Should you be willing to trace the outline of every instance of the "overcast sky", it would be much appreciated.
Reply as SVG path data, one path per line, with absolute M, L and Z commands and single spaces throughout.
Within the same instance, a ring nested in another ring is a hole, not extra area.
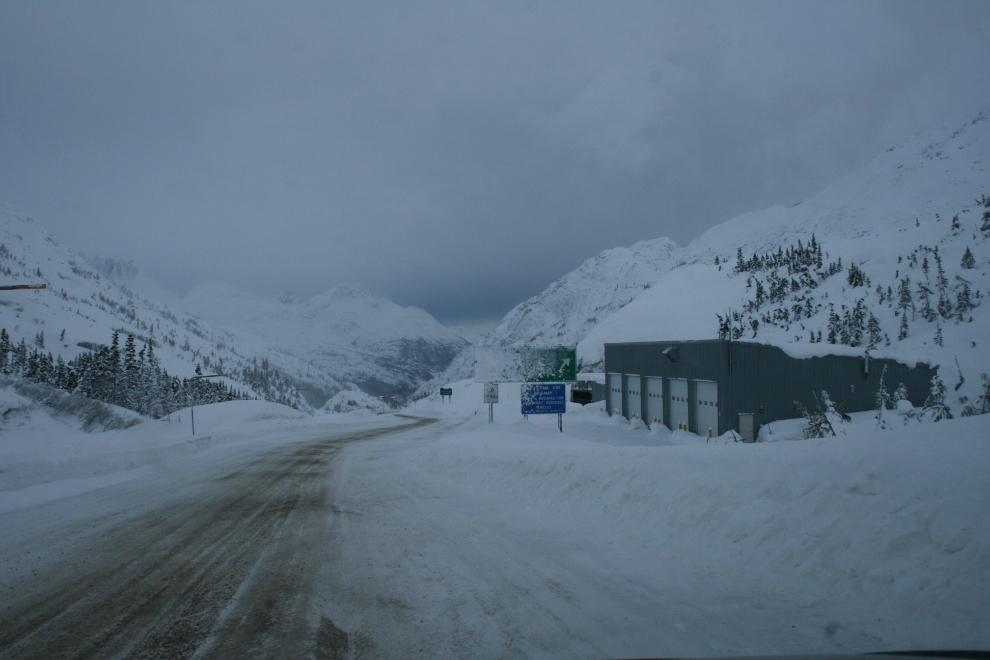
M 514 306 L 602 250 L 666 235 L 683 245 L 710 227 L 745 211 L 799 201 L 928 123 L 961 123 L 990 101 L 990 2 L 654 2 L 650 3 L 434 2 L 31 2 L 0 0 L 0 197 L 88 254 L 129 259 L 180 295 L 203 281 L 225 281 L 265 295 L 288 289 L 301 299 L 346 281 L 358 281 L 401 304 L 421 306 L 443 322 L 486 328 Z

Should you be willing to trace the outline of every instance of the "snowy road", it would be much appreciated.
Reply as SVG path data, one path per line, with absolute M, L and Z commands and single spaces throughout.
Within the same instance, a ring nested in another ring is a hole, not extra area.
M 824 441 L 729 445 L 641 446 L 646 433 L 594 413 L 573 413 L 566 433 L 558 433 L 554 420 L 511 420 L 491 427 L 478 414 L 431 413 L 437 420 L 387 417 L 273 418 L 256 402 L 217 405 L 215 419 L 235 419 L 192 452 L 178 425 L 141 426 L 96 441 L 124 443 L 99 462 L 117 470 L 89 479 L 70 479 L 0 492 L 0 658 L 508 658 L 704 657 L 986 646 L 988 509 L 985 429 L 978 418 L 954 422 L 932 443 L 925 426 L 889 435 L 872 431 Z M 141 457 L 131 447 L 165 433 L 170 458 L 121 472 L 121 457 Z
M 608 530 L 590 531 L 571 516 L 554 516 L 500 496 L 485 483 L 462 489 L 423 470 L 414 458 L 439 437 L 458 432 L 443 422 L 419 431 L 350 446 L 335 464 L 333 501 L 337 504 L 330 538 L 333 560 L 324 564 L 317 587 L 320 615 L 346 634 L 347 658 L 609 658 L 740 655 L 760 651 L 842 650 L 844 644 L 862 642 L 860 634 L 844 635 L 828 613 L 810 609 L 787 593 L 775 593 L 742 574 L 735 563 L 718 568 L 662 547 L 633 545 L 609 536 Z
M 433 420 L 418 420 L 411 423 L 347 432 L 258 452 L 239 463 L 228 459 L 206 467 L 184 463 L 153 476 L 2 516 L 3 559 L 0 586 L 4 604 L 0 610 L 0 655 L 5 658 L 209 657 L 334 657 L 337 638 L 333 625 L 312 616 L 313 577 L 324 559 L 333 505 L 328 474 L 335 457 L 349 444 L 427 424 Z

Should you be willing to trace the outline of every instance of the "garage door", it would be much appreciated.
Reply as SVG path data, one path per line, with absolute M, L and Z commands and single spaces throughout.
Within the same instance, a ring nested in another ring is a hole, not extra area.
M 629 419 L 637 418 L 641 417 L 642 409 L 640 387 L 641 380 L 638 375 L 624 375 L 623 380 L 623 394 L 625 402 L 624 412 Z
M 706 436 L 710 434 L 715 437 L 719 434 L 718 429 L 718 390 L 717 383 L 712 381 L 695 381 L 696 396 L 694 401 L 698 435 Z
M 608 374 L 608 405 L 610 413 L 615 414 L 622 415 L 622 396 L 621 392 L 622 382 L 622 378 L 621 374 L 613 373 Z
M 688 384 L 686 379 L 672 379 L 669 381 L 670 391 L 670 424 L 668 425 L 671 430 L 689 430 Z
M 646 411 L 645 420 L 652 428 L 655 423 L 663 423 L 663 378 L 648 377 L 646 380 Z

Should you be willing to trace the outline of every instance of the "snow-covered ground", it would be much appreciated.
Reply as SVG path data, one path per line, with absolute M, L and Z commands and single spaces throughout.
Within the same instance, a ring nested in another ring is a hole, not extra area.
M 461 380 L 449 402 L 424 398 L 405 412 L 439 421 L 397 434 L 350 440 L 325 470 L 330 530 L 310 586 L 312 607 L 300 625 L 357 657 L 652 657 L 873 651 L 912 648 L 990 648 L 990 435 L 987 416 L 907 426 L 891 411 L 885 431 L 867 414 L 859 414 L 834 438 L 796 441 L 797 421 L 771 425 L 769 442 L 745 445 L 724 437 L 710 443 L 689 433 L 646 430 L 642 423 L 607 417 L 599 404 L 569 405 L 561 433 L 554 417 L 520 416 L 518 386 L 501 385 L 494 424 L 489 426 L 480 384 Z M 45 554 L 9 530 L 58 533 L 59 511 L 78 509 L 86 493 L 105 493 L 103 508 L 126 483 L 186 483 L 191 472 L 219 480 L 232 465 L 256 465 L 278 448 L 299 447 L 345 432 L 368 432 L 381 425 L 407 424 L 410 420 L 366 411 L 309 416 L 265 402 L 234 402 L 196 408 L 197 439 L 191 438 L 187 410 L 171 423 L 149 421 L 121 431 L 85 434 L 37 409 L 10 415 L 0 435 L 0 548 L 8 552 L 0 588 L 6 590 L 15 558 L 44 572 L 44 560 L 10 555 L 11 548 Z M 259 579 L 257 570 L 245 576 L 237 594 L 249 593 Z M 153 487 L 133 508 L 155 508 Z M 4 404 L 19 403 L 11 391 L 3 391 Z M 231 619 L 213 629 L 230 632 Z

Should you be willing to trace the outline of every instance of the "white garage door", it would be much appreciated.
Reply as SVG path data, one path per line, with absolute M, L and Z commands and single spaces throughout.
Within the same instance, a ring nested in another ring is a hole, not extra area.
M 668 425 L 671 430 L 689 430 L 688 384 L 686 379 L 672 379 L 669 381 L 670 391 L 670 424 Z
M 622 415 L 622 395 L 621 391 L 622 383 L 622 378 L 621 374 L 613 373 L 608 374 L 608 382 L 609 388 L 608 397 L 609 411 L 613 414 Z
M 718 390 L 717 383 L 712 381 L 695 381 L 696 396 L 694 401 L 698 435 L 706 436 L 710 433 L 713 437 L 718 435 Z
M 624 410 L 628 419 L 639 418 L 642 410 L 641 401 L 640 386 L 641 378 L 637 375 L 626 375 L 623 377 L 624 385 L 623 387 L 624 391 L 625 406 Z
M 648 377 L 646 380 L 646 414 L 645 421 L 652 427 L 654 423 L 663 423 L 663 378 Z

